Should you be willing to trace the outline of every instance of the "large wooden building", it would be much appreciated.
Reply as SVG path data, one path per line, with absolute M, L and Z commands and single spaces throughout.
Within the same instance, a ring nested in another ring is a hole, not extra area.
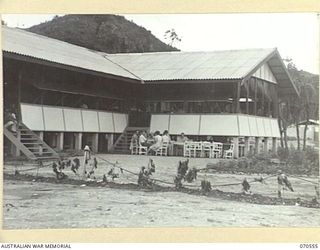
M 19 120 L 29 129 L 33 131 L 50 146 L 56 150 L 81 149 L 87 143 L 97 152 L 107 152 L 115 148 L 121 139 L 131 127 L 157 131 L 168 130 L 174 137 L 182 132 L 196 139 L 212 136 L 217 140 L 223 141 L 231 137 L 235 144 L 239 144 L 239 138 L 244 140 L 246 153 L 249 149 L 249 142 L 254 140 L 254 146 L 258 148 L 262 141 L 265 149 L 271 140 L 275 151 L 276 140 L 280 135 L 277 118 L 279 105 L 283 97 L 298 94 L 277 49 L 256 49 L 202 52 L 172 52 L 121 54 L 108 54 L 91 50 L 64 42 L 17 29 L 2 27 L 3 43 L 4 109 L 15 110 Z M 18 148 L 16 155 L 22 150 Z

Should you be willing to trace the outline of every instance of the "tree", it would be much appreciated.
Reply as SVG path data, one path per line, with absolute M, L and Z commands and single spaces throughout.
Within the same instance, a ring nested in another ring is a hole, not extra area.
M 168 45 L 173 46 L 174 43 L 177 42 L 181 42 L 181 39 L 177 34 L 174 29 L 170 29 L 172 30 L 167 30 L 164 35 L 165 39 L 168 40 L 169 40 L 169 41 Z
M 285 141 L 281 144 L 287 149 L 286 132 L 287 127 L 291 124 L 295 124 L 296 128 L 297 138 L 297 147 L 300 151 L 301 147 L 300 143 L 299 124 L 303 121 L 307 122 L 305 124 L 303 136 L 303 150 L 306 150 L 306 146 L 308 123 L 311 118 L 317 119 L 318 115 L 318 107 L 319 103 L 318 98 L 318 76 L 309 73 L 298 69 L 291 58 L 286 58 L 282 60 L 287 63 L 287 68 L 294 83 L 298 90 L 300 97 L 298 98 L 291 98 L 287 96 L 285 100 L 283 100 L 282 107 L 280 107 L 280 116 L 281 132 L 284 138 L 280 137 Z

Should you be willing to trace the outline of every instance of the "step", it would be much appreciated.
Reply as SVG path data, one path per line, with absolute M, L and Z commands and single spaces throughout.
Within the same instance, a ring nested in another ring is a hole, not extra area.
M 38 157 L 38 156 L 47 155 L 53 155 L 51 156 L 55 155 L 50 152 L 44 152 L 42 153 L 34 153 L 34 155 Z
M 21 142 L 22 144 L 27 145 L 43 145 L 43 142 Z
M 41 141 L 36 138 L 20 138 L 20 140 L 27 141 Z

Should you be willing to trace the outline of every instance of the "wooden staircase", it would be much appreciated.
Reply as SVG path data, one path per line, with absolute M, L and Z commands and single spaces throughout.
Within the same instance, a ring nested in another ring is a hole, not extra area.
M 4 127 L 3 129 L 4 133 L 8 140 L 10 140 L 28 159 L 36 161 L 44 161 L 56 159 L 60 158 L 58 154 L 31 130 L 27 126 L 22 123 L 20 123 L 17 129 L 17 132 L 13 132 Z
M 131 139 L 133 135 L 136 131 L 149 131 L 149 127 L 127 127 L 124 131 L 119 137 L 114 144 L 112 149 L 111 150 L 112 153 L 121 154 L 130 154 L 130 145 Z

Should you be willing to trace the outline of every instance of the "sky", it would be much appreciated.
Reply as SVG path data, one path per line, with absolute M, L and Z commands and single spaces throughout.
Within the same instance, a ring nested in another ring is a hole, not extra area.
M 182 51 L 202 51 L 225 50 L 255 48 L 278 48 L 282 58 L 291 58 L 298 68 L 312 73 L 319 74 L 319 22 L 320 18 L 314 13 L 265 13 L 263 14 L 141 14 L 123 15 L 129 20 L 151 31 L 154 35 L 165 43 L 169 43 L 164 36 L 165 32 L 170 29 L 174 29 L 182 41 L 172 44 Z M 11 27 L 15 27 L 26 28 L 52 19 L 56 15 L 31 15 L 15 14 L 13 15 L 3 15 L 3 20 Z

